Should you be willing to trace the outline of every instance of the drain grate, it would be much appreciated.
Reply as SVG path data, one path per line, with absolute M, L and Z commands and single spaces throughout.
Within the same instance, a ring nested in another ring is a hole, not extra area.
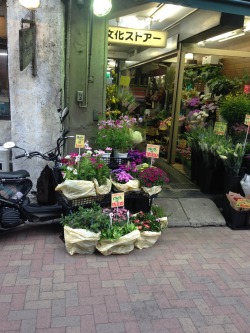
M 173 189 L 198 189 L 198 188 L 195 184 L 189 183 L 173 183 L 175 184 L 170 184 L 170 187 Z

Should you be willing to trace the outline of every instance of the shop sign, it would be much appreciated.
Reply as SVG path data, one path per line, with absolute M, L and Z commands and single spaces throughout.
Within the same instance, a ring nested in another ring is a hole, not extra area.
M 227 123 L 223 122 L 215 122 L 214 129 L 214 133 L 218 135 L 225 135 L 227 130 Z
M 160 146 L 158 145 L 147 144 L 146 151 L 146 157 L 155 158 L 159 158 Z
M 250 115 L 246 115 L 245 118 L 244 124 L 248 126 L 250 126 Z
M 122 193 L 115 193 L 111 195 L 111 207 L 114 208 L 119 207 L 123 207 L 124 205 L 124 192 L 120 192 Z
M 159 47 L 166 48 L 167 35 L 167 31 L 160 31 L 146 30 L 127 28 L 120 27 L 114 26 L 109 26 L 108 35 L 108 42 L 114 44 L 124 44 L 141 46 L 152 47 Z
M 76 135 L 75 144 L 75 148 L 84 148 L 85 144 L 85 135 Z

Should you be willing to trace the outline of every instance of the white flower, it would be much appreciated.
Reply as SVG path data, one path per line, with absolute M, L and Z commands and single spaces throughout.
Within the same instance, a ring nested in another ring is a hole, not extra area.
M 78 173 L 77 169 L 73 169 L 73 174 L 75 175 L 79 174 Z
M 88 150 L 86 153 L 86 155 L 90 155 L 91 156 L 92 155 L 92 151 Z
M 71 156 L 70 155 L 66 155 L 65 158 L 66 159 L 71 159 Z
M 80 156 L 79 155 L 75 157 L 75 163 L 76 163 L 80 161 Z
M 133 143 L 136 144 L 138 144 L 142 142 L 143 140 L 141 132 L 137 131 L 134 131 L 132 134 Z
M 67 170 L 72 171 L 74 169 L 70 166 L 67 166 Z

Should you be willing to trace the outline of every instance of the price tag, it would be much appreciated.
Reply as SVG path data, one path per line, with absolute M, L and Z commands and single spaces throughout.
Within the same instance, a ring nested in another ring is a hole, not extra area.
M 214 129 L 214 133 L 218 135 L 225 135 L 227 130 L 227 123 L 223 122 L 215 122 Z
M 111 195 L 111 206 L 112 208 L 119 207 L 123 207 L 124 205 L 124 192 L 119 192 L 121 193 L 115 193 Z
M 245 198 L 241 199 L 238 199 L 235 205 L 238 209 L 239 208 L 250 209 L 250 200 Z
M 244 124 L 248 126 L 250 126 L 250 115 L 246 115 L 245 118 Z
M 85 135 L 76 135 L 75 144 L 75 148 L 84 148 L 85 142 Z
M 147 144 L 146 151 L 146 157 L 155 158 L 159 158 L 160 146 L 158 145 Z

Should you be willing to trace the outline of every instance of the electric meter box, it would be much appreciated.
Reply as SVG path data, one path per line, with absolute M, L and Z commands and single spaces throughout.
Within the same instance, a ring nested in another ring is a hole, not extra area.
M 9 155 L 10 157 L 9 153 L 9 150 L 8 149 L 4 149 L 3 146 L 0 146 L 0 172 L 9 172 L 10 170 Z
M 219 57 L 214 55 L 209 55 L 211 56 L 206 56 L 202 58 L 202 62 L 203 66 L 205 64 L 218 64 L 219 62 Z

